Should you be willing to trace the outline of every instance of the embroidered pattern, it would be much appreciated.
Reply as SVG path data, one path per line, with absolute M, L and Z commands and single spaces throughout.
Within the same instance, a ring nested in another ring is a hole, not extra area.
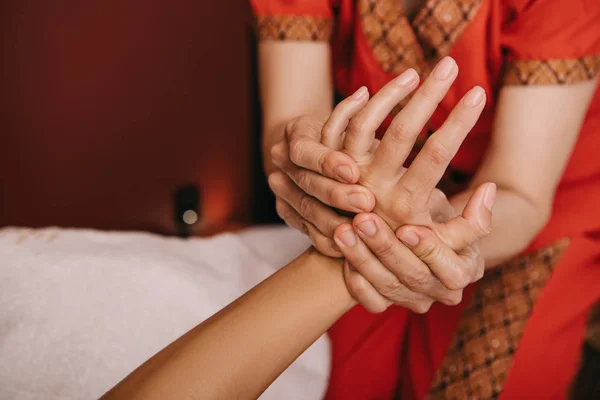
M 434 380 L 427 399 L 461 399 L 465 398 L 496 399 L 500 395 L 513 357 L 523 333 L 534 304 L 569 243 L 569 239 L 564 239 L 551 246 L 521 257 L 491 271 L 479 282 L 475 293 L 460 323 L 450 348 Z
M 398 74 L 412 67 L 420 74 L 427 70 L 424 57 L 417 39 L 401 5 L 399 0 L 358 0 L 358 11 L 362 24 L 363 32 L 373 52 L 375 58 L 385 72 Z
M 481 0 L 428 0 L 415 18 L 411 25 L 399 0 L 360 0 L 357 5 L 363 28 L 363 31 L 377 61 L 385 72 L 398 74 L 411 67 L 422 75 L 429 72 L 430 66 L 449 54 L 457 40 L 474 17 L 481 4 Z
M 510 61 L 506 64 L 504 76 L 504 85 L 544 85 L 571 84 L 592 79 L 600 74 L 600 54 L 596 55 L 581 58 L 565 59 L 543 60 L 518 60 Z
M 481 4 L 481 0 L 429 0 L 417 15 L 413 22 L 413 25 L 418 36 L 427 59 L 437 61 L 449 54 L 452 48 L 469 24 L 474 18 Z
M 333 22 L 331 18 L 322 18 L 307 16 L 284 15 L 282 16 L 258 16 L 256 21 L 258 38 L 260 40 L 288 40 L 311 41 L 328 41 L 331 37 L 333 29 Z

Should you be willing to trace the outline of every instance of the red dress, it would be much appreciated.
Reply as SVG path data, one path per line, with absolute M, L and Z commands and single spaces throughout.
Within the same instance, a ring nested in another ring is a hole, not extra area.
M 600 161 L 600 91 L 596 93 L 558 190 L 550 222 L 520 257 L 488 273 L 483 281 L 471 287 L 461 306 L 449 307 L 437 304 L 425 315 L 415 315 L 397 306 L 375 316 L 358 306 L 347 314 L 329 331 L 333 344 L 333 367 L 327 399 L 390 399 L 399 394 L 402 399 L 441 398 L 564 398 L 577 368 L 587 315 L 593 304 L 600 299 Z M 600 0 L 428 0 L 412 22 L 407 19 L 399 0 L 251 0 L 257 19 L 259 40 L 330 40 L 336 91 L 346 96 L 364 84 L 373 93 L 398 74 L 411 67 L 424 76 L 442 56 L 452 55 L 461 70 L 459 76 L 431 120 L 431 129 L 439 127 L 458 100 L 475 84 L 484 87 L 489 100 L 480 120 L 465 141 L 449 169 L 449 178 L 463 179 L 473 173 L 484 156 L 490 137 L 497 93 L 503 85 L 566 85 L 592 79 L 600 73 Z

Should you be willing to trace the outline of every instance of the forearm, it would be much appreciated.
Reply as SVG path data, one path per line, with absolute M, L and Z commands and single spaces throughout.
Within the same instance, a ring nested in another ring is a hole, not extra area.
M 141 366 L 105 395 L 104 399 L 152 399 L 175 398 L 230 399 L 255 399 L 305 350 L 354 304 L 345 286 L 340 261 L 328 258 L 311 249 L 215 315 L 187 333 Z
M 492 230 L 490 234 L 481 240 L 478 244 L 486 263 L 486 268 L 494 267 L 517 255 L 527 247 L 544 226 L 547 220 L 547 212 L 526 197 L 514 191 L 498 186 L 492 217 Z M 462 212 L 473 191 L 469 190 L 462 192 L 450 199 L 451 203 L 457 211 Z

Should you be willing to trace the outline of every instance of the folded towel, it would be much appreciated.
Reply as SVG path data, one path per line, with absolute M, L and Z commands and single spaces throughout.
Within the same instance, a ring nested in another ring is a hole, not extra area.
M 4 228 L 0 230 L 0 399 L 86 399 L 97 398 L 155 353 L 246 291 L 302 252 L 309 244 L 304 236 L 287 228 L 255 228 L 238 234 L 225 234 L 210 238 L 182 240 L 143 233 L 102 232 L 89 230 Z M 263 399 L 316 399 L 322 397 L 326 387 L 330 364 L 329 341 L 323 336 L 285 372 L 263 395 Z

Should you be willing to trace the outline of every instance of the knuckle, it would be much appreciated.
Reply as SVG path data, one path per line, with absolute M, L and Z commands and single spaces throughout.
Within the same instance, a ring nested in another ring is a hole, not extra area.
M 323 232 L 329 237 L 333 237 L 334 235 L 335 230 L 342 224 L 349 221 L 344 218 L 340 216 L 339 217 L 333 218 L 330 219 L 326 222 L 325 227 L 326 232 Z
M 404 290 L 404 286 L 398 279 L 392 279 L 387 281 L 379 288 L 379 292 L 383 295 L 388 298 L 397 298 L 401 295 Z
M 453 275 L 451 279 L 444 282 L 446 287 L 451 290 L 461 290 L 471 283 L 471 279 L 472 275 L 471 271 L 467 270 L 466 268 L 456 267 L 454 271 Z
M 378 241 L 376 245 L 375 243 L 372 248 L 376 255 L 378 255 L 382 259 L 388 259 L 392 258 L 395 254 L 396 246 L 398 242 L 395 240 L 393 241 L 388 239 L 386 240 L 381 240 L 381 242 Z
M 421 248 L 419 249 L 420 257 L 427 264 L 439 262 L 442 260 L 443 255 L 441 246 L 433 240 L 424 240 L 420 245 Z
M 474 225 L 475 233 L 477 238 L 482 238 L 489 235 L 490 234 L 492 229 L 491 224 L 489 220 L 484 218 L 477 218 L 477 219 Z
M 408 288 L 413 289 L 417 289 L 415 290 L 421 289 L 429 285 L 431 281 L 431 273 L 425 268 L 421 267 L 419 268 L 415 268 L 407 274 L 404 279 L 404 282 Z
M 388 306 L 388 305 L 381 301 L 376 301 L 378 302 L 367 303 L 363 304 L 363 305 L 368 311 L 372 313 L 377 314 L 381 313 L 387 310 Z
M 348 124 L 348 131 L 357 132 L 362 132 L 366 129 L 366 124 L 362 116 L 360 114 L 353 118 L 352 118 Z
M 427 300 L 423 301 L 420 301 L 414 304 L 410 307 L 409 308 L 416 313 L 420 314 L 424 314 L 428 312 L 432 306 L 433 302 L 432 300 Z
M 432 84 L 425 82 L 418 92 L 418 94 L 423 100 L 431 102 L 440 102 L 443 97 L 439 90 L 437 90 Z
M 449 305 L 459 305 L 462 300 L 462 294 L 463 294 L 462 290 L 457 290 L 450 292 L 450 293 L 446 298 L 444 302 L 444 304 Z
M 395 140 L 400 142 L 404 142 L 410 139 L 413 135 L 414 130 L 409 124 L 404 121 L 398 121 L 393 128 L 393 134 L 389 136 Z
M 295 171 L 294 176 L 295 180 L 298 186 L 306 192 L 310 194 L 309 191 L 311 189 L 312 183 L 312 177 L 308 170 L 300 170 L 296 172 Z
M 434 164 L 438 165 L 442 164 L 446 164 L 450 162 L 452 158 L 452 153 L 448 147 L 439 141 L 440 140 L 429 139 L 426 144 L 427 153 L 430 159 Z
M 306 195 L 303 195 L 300 199 L 299 201 L 298 208 L 299 213 L 306 219 L 310 221 L 312 221 L 312 217 L 314 213 L 314 208 L 315 204 L 312 200 L 312 198 Z

